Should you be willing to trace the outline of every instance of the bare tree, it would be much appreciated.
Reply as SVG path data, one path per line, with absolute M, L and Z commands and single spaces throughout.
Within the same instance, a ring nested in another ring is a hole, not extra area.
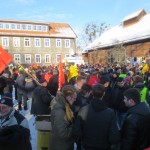
M 86 24 L 84 28 L 83 26 L 83 30 L 78 34 L 77 45 L 83 48 L 83 49 L 89 44 L 95 40 L 96 38 L 100 37 L 102 33 L 108 29 L 109 25 L 108 25 L 104 22 L 100 22 L 96 23 L 92 22 L 90 22 Z

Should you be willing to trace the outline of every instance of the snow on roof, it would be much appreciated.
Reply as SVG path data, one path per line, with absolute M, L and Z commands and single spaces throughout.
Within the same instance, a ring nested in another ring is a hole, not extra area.
M 143 9 L 140 10 L 129 15 L 125 17 L 122 21 L 125 21 L 136 17 L 143 11 L 145 10 Z
M 50 33 L 50 36 L 57 37 L 67 37 L 70 38 L 68 37 L 72 38 L 76 38 L 76 37 L 75 33 L 70 29 L 72 28 L 55 28 L 55 33 Z
M 70 38 L 68 37 L 72 38 L 76 38 L 77 37 L 73 30 L 72 29 L 69 24 L 61 23 L 50 23 L 50 36 L 57 37 L 66 37 Z
M 98 48 L 102 48 L 115 45 L 121 43 L 126 43 L 139 40 L 144 39 L 150 38 L 150 14 L 146 14 L 141 20 L 135 24 L 128 26 L 129 27 L 117 26 L 113 27 L 105 32 L 97 39 L 86 47 L 84 51 L 81 53 L 86 53 L 87 50 L 92 50 Z

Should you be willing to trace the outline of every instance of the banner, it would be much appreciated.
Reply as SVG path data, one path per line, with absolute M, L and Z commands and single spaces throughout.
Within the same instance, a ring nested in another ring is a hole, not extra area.
M 1 72 L 5 69 L 6 65 L 7 67 L 8 65 L 13 59 L 13 57 L 8 53 L 0 46 L 0 73 L 3 73 Z

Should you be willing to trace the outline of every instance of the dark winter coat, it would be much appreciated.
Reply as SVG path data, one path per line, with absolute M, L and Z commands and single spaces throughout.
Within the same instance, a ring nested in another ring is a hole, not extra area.
M 25 80 L 26 76 L 25 74 L 21 74 L 21 75 L 17 77 L 15 84 L 17 88 L 17 92 L 21 94 L 25 92 L 26 92 L 25 84 Z
M 31 114 L 37 115 L 41 115 L 50 114 L 50 103 L 53 98 L 54 97 L 50 95 L 49 91 L 45 88 L 41 86 L 39 86 L 35 88 L 33 92 L 32 100 L 31 109 Z
M 105 89 L 105 96 L 104 94 L 102 101 L 103 99 L 103 101 L 107 107 L 111 108 L 111 99 L 112 101 L 111 97 L 112 99 L 111 94 L 111 90 L 110 86 L 106 88 Z
M 113 144 L 117 144 L 118 143 L 120 139 L 120 135 L 118 130 L 117 127 L 116 122 L 115 115 L 112 109 L 105 107 L 105 105 L 103 102 L 103 101 L 97 99 L 93 99 L 89 105 L 82 107 L 78 114 L 77 119 L 75 123 L 74 130 L 75 137 L 78 138 L 76 137 L 82 138 L 84 148 L 86 149 L 99 150 L 110 150 L 110 146 Z
M 127 114 L 123 127 L 122 131 L 122 135 L 121 150 L 143 150 L 147 147 L 150 146 L 150 111 L 147 105 L 143 102 L 144 103 L 137 104 L 137 105 L 133 107 L 128 110 Z
M 72 122 L 68 121 L 66 118 L 66 103 L 67 103 L 65 98 L 64 97 L 62 93 L 59 93 L 55 96 L 57 97 L 53 99 L 51 103 L 51 114 L 52 132 L 52 150 L 74 150 L 74 141 L 72 133 Z
M 7 84 L 6 77 L 5 79 L 2 75 L 0 78 L 0 94 L 3 95 L 4 93 L 4 88 L 5 88 Z
M 123 100 L 124 100 L 124 95 L 123 94 L 126 90 L 130 88 L 129 86 L 125 84 L 123 87 L 118 87 L 118 86 L 112 90 L 111 99 L 111 108 L 113 108 L 113 109 L 118 111 L 119 112 L 127 112 L 127 106 L 126 108 L 125 104 Z
M 14 126 L 10 126 L 3 128 L 5 129 L 0 129 L 0 149 L 3 150 L 32 150 L 30 140 L 30 131 L 26 128 L 23 127 L 19 125 L 12 125 Z
M 50 79 L 48 83 L 47 87 L 51 94 L 51 95 L 56 96 L 58 88 L 58 75 L 53 75 Z

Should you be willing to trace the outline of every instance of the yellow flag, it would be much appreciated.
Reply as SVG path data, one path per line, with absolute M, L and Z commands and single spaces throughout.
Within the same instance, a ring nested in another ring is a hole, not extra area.
M 77 66 L 75 66 L 71 65 L 69 69 L 69 71 L 68 80 L 69 80 L 74 77 L 78 76 L 78 70 Z
M 148 63 L 147 65 L 146 63 L 142 70 L 142 74 L 146 74 L 144 73 L 147 72 L 149 69 Z

